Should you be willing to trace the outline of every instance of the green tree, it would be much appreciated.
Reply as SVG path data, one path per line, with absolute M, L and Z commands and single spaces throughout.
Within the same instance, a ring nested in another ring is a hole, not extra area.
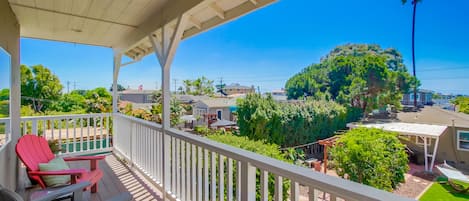
M 9 100 L 10 92 L 11 91 L 7 88 L 0 90 L 0 101 L 2 101 Z
M 312 97 L 316 99 L 336 100 L 337 102 L 351 106 L 361 108 L 365 113 L 377 108 L 390 104 L 400 106 L 400 102 L 403 93 L 407 93 L 412 86 L 418 85 L 418 81 L 411 77 L 403 63 L 402 55 L 396 50 L 391 48 L 382 50 L 380 46 L 376 45 L 354 44 L 346 44 L 348 45 L 338 46 L 322 59 L 320 64 L 314 64 L 306 68 L 288 80 L 285 87 L 289 98 L 294 99 L 305 97 Z
M 21 65 L 21 82 L 22 100 L 22 104 L 25 105 L 30 104 L 36 112 L 45 111 L 53 102 L 58 100 L 61 96 L 63 87 L 58 77 L 49 70 L 48 68 L 41 65 L 37 65 L 30 67 L 25 65 Z
M 73 91 L 72 92 L 67 94 L 63 94 L 58 101 L 53 103 L 51 107 L 53 110 L 63 112 L 70 112 L 75 111 L 78 113 L 86 107 L 86 104 L 85 97 L 80 94 Z
M 118 92 L 126 90 L 126 88 L 120 84 L 117 84 L 117 91 L 120 91 Z M 112 93 L 113 89 L 113 87 L 111 84 L 111 88 L 110 86 L 109 91 L 111 91 Z
M 460 112 L 464 113 L 469 114 L 469 97 L 465 97 L 461 96 L 452 100 L 451 102 L 457 106 L 459 112 Z
M 399 141 L 397 133 L 384 131 L 380 129 L 370 128 L 359 128 L 349 131 L 338 139 L 335 146 L 331 150 L 331 157 L 337 173 L 341 177 L 357 182 L 372 186 L 384 190 L 391 191 L 396 188 L 399 184 L 405 180 L 405 174 L 408 170 L 408 160 L 404 145 Z
M 91 113 L 101 113 L 110 112 L 112 109 L 112 95 L 103 87 L 99 87 L 92 90 L 87 91 L 85 95 L 86 102 L 86 112 Z
M 184 88 L 184 93 L 190 95 L 206 95 L 210 96 L 214 94 L 213 80 L 210 80 L 203 76 L 194 80 L 183 80 Z

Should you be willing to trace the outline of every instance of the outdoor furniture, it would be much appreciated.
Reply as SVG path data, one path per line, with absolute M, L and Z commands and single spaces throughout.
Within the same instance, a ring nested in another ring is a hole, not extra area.
M 29 134 L 21 137 L 16 146 L 16 152 L 21 161 L 24 163 L 27 168 L 28 175 L 32 180 L 37 182 L 43 189 L 46 188 L 46 184 L 42 177 L 42 176 L 61 175 L 70 175 L 71 179 L 71 184 L 80 183 L 78 182 L 87 181 L 91 183 L 84 189 L 87 190 L 91 189 L 92 194 L 93 193 L 97 192 L 98 188 L 97 183 L 103 176 L 103 172 L 98 167 L 98 160 L 102 160 L 106 156 L 88 156 L 68 157 L 62 158 L 66 161 L 79 161 L 83 160 L 90 161 L 90 170 L 82 169 L 74 169 L 54 171 L 40 171 L 39 166 L 40 163 L 47 163 L 55 158 L 55 157 L 50 148 L 47 141 L 42 137 Z
M 72 201 L 83 201 L 84 199 L 83 193 L 82 189 L 90 185 L 90 182 L 80 182 L 82 183 L 75 184 L 60 188 L 54 189 L 50 189 L 38 191 L 33 193 L 30 198 L 31 201 L 47 201 L 67 199 L 71 198 Z M 24 201 L 24 199 L 19 195 L 17 193 L 5 188 L 0 185 L 0 201 Z M 129 192 L 124 192 L 106 201 L 130 201 L 132 198 Z
M 461 185 L 455 183 L 452 181 L 458 181 L 469 184 L 469 178 L 460 171 L 453 167 L 449 165 L 448 165 L 445 160 L 444 163 L 435 167 L 441 172 L 441 174 L 448 178 L 448 182 L 447 183 L 457 192 L 461 193 L 465 193 L 469 191 L 469 187 L 465 188 Z

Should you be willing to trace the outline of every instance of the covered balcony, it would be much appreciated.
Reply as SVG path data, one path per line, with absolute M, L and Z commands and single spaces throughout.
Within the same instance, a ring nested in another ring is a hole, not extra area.
M 170 127 L 170 67 L 179 42 L 270 4 L 275 0 L 165 0 L 65 1 L 42 1 L 6 0 L 0 2 L 0 47 L 8 54 L 10 71 L 10 117 L 0 119 L 0 124 L 5 125 L 5 136 L 0 141 L 0 184 L 8 188 L 27 195 L 24 189 L 24 175 L 14 149 L 17 141 L 23 134 L 33 134 L 57 141 L 60 155 L 107 154 L 107 159 L 99 163 L 105 173 L 97 193 L 88 195 L 90 200 L 104 200 L 122 191 L 130 191 L 135 200 L 234 200 L 251 201 L 259 199 L 266 200 L 411 200 L 390 193 L 346 180 L 322 174 L 317 172 L 203 138 Z M 30 117 L 20 117 L 21 92 L 20 87 L 20 60 L 19 49 L 20 37 L 26 37 L 109 47 L 114 51 L 114 70 L 108 75 L 113 77 L 113 113 L 104 114 Z M 154 53 L 161 66 L 163 101 L 162 125 L 117 113 L 117 85 L 120 68 Z M 269 185 L 269 176 L 275 177 L 274 185 Z M 124 57 L 130 58 L 130 62 L 122 63 Z M 82 163 L 75 163 L 71 166 L 82 167 Z M 288 183 L 289 188 L 284 190 L 284 183 Z M 274 194 L 269 196 L 270 189 L 274 189 Z

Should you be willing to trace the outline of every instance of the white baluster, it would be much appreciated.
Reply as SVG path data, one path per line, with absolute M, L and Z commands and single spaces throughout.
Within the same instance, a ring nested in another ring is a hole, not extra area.
M 228 158 L 227 163 L 227 197 L 227 201 L 233 201 L 233 160 L 230 158 Z
M 264 170 L 261 170 L 260 179 L 260 181 L 261 201 L 268 201 L 269 196 L 268 195 L 269 191 L 268 190 L 268 172 Z
M 203 188 L 204 199 L 202 200 L 207 201 L 209 200 L 209 161 L 208 150 L 206 149 L 204 149 L 204 173 L 203 177 L 204 181 L 204 190 Z
M 291 189 L 290 196 L 291 196 L 290 199 L 292 201 L 298 201 L 299 199 L 299 183 L 292 180 L 291 179 L 291 184 L 290 191 Z
M 219 196 L 219 201 L 225 201 L 224 190 L 224 176 L 225 172 L 224 163 L 224 156 L 220 154 L 219 155 L 218 160 L 219 158 L 218 177 L 219 181 L 218 182 L 218 187 L 219 193 L 218 198 Z
M 210 177 L 211 183 L 210 189 L 211 193 L 211 201 L 216 201 L 216 191 L 217 193 L 216 184 L 216 154 L 215 152 L 211 152 L 211 169 L 210 167 L 211 175 Z
M 241 185 L 239 186 L 241 189 L 241 199 L 239 200 L 246 201 L 255 201 L 256 197 L 256 168 L 247 162 L 243 161 L 242 163 L 241 161 Z

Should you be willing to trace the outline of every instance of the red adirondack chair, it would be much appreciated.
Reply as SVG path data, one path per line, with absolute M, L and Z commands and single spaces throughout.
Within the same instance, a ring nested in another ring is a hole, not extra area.
M 47 188 L 41 176 L 56 175 L 71 175 L 71 183 L 74 184 L 83 181 L 88 181 L 92 184 L 84 190 L 90 190 L 94 193 L 97 192 L 98 188 L 97 182 L 102 178 L 103 172 L 98 167 L 98 160 L 102 160 L 106 156 L 88 156 L 68 157 L 62 158 L 66 161 L 78 161 L 85 160 L 90 161 L 90 170 L 82 169 L 75 169 L 56 171 L 39 171 L 39 163 L 47 163 L 55 157 L 50 148 L 47 141 L 42 137 L 29 134 L 21 137 L 16 146 L 16 152 L 21 161 L 26 165 L 29 177 L 33 180 L 39 183 L 42 188 Z

